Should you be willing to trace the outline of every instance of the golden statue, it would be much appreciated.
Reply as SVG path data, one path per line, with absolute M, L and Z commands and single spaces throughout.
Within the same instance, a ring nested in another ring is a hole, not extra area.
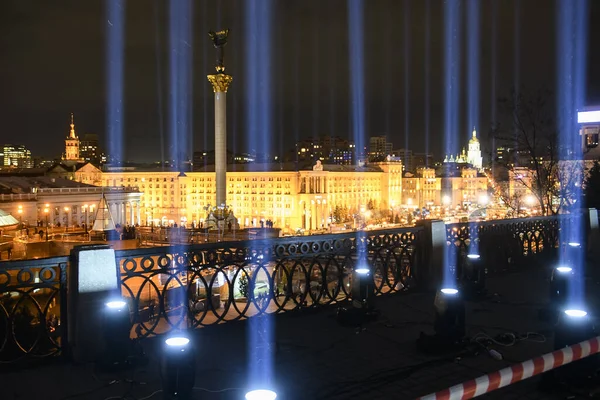
M 217 50 L 217 62 L 216 69 L 217 73 L 224 73 L 225 69 L 224 62 L 224 47 L 227 43 L 227 39 L 229 28 L 218 32 L 210 31 L 208 33 L 212 41 L 214 46 Z

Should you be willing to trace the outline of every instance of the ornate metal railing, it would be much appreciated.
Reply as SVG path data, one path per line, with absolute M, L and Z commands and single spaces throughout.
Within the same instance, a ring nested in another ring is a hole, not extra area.
M 457 259 L 471 252 L 480 254 L 485 260 L 485 264 L 489 273 L 501 272 L 515 267 L 521 263 L 523 258 L 545 254 L 550 255 L 559 246 L 559 232 L 561 221 L 569 216 L 552 216 L 523 219 L 514 219 L 448 224 L 446 226 L 449 265 L 451 269 L 455 270 Z
M 123 295 L 130 299 L 134 322 L 133 337 L 143 337 L 163 333 L 176 329 L 203 326 L 241 319 L 265 313 L 278 313 L 330 304 L 349 299 L 353 269 L 359 260 L 365 260 L 371 267 L 374 288 L 377 295 L 403 291 L 412 286 L 418 246 L 423 228 L 404 228 L 399 229 L 332 235 L 216 243 L 212 244 L 161 247 L 116 252 L 118 265 L 121 269 Z
M 12 363 L 30 358 L 40 358 L 59 354 L 66 344 L 66 311 L 67 307 L 66 298 L 68 257 L 55 257 L 53 258 L 0 262 L 0 363 Z

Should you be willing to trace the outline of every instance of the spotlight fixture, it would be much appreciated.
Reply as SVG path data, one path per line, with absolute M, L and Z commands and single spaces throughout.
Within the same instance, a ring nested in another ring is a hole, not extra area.
M 555 328 L 554 343 L 554 349 L 557 350 L 567 347 L 589 339 L 597 335 L 595 331 L 593 322 L 585 309 L 577 307 L 569 307 L 563 311 L 559 317 L 558 322 Z M 561 368 L 556 373 L 570 384 L 580 384 L 582 380 L 586 380 L 598 367 L 598 357 L 593 355 Z
M 131 340 L 130 338 L 131 322 L 128 303 L 120 299 L 114 299 L 105 303 L 103 326 L 104 351 L 101 360 L 108 367 L 112 367 L 116 365 L 125 363 L 129 356 Z
M 368 302 L 372 294 L 372 281 L 369 267 L 365 264 L 360 264 L 354 271 L 352 287 L 352 303 L 355 308 L 364 308 L 368 307 Z
M 436 295 L 434 302 L 435 314 L 434 329 L 438 337 L 444 341 L 449 342 L 455 342 L 461 340 L 465 335 L 465 308 L 463 299 L 458 289 L 450 287 L 446 288 L 442 288 Z
M 484 295 L 486 291 L 486 281 L 485 283 L 486 273 L 485 268 L 483 264 L 481 256 L 478 254 L 473 253 L 468 255 L 460 261 L 462 261 L 461 282 L 462 290 L 467 297 Z
M 565 265 L 561 265 L 553 269 L 550 281 L 549 291 L 550 290 L 549 296 L 551 311 L 555 318 L 565 307 L 567 299 L 567 292 L 569 285 L 569 281 L 574 278 L 574 271 L 572 267 Z
M 370 303 L 370 298 L 373 292 L 372 278 L 368 264 L 362 263 L 353 271 L 351 292 L 352 298 L 352 307 L 341 307 L 337 309 L 336 317 L 339 324 L 350 327 L 359 327 L 366 323 L 375 320 L 379 315 L 378 311 L 374 309 Z
M 571 247 L 575 247 L 573 248 L 579 247 L 582 245 L 578 242 L 576 242 L 572 241 L 574 242 L 570 242 L 567 244 Z
M 192 344 L 190 340 L 186 335 L 176 334 L 168 337 L 164 342 L 164 345 L 161 362 L 161 376 L 162 388 L 165 400 L 180 400 L 191 399 L 192 394 L 195 381 L 195 372 L 196 366 L 195 357 Z
M 274 391 L 266 389 L 256 389 L 258 390 L 253 390 L 246 393 L 245 398 L 247 400 L 275 400 L 277 397 L 277 393 Z

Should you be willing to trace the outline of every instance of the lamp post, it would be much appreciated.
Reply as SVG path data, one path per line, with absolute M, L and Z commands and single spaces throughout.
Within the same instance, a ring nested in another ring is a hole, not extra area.
M 88 232 L 88 226 L 89 222 L 88 215 L 88 206 L 89 205 L 85 204 L 82 206 L 85 213 L 85 220 L 84 224 L 85 228 L 85 234 L 89 233 Z
M 19 224 L 19 228 L 22 236 L 23 225 L 22 220 L 22 218 L 23 209 L 22 205 L 19 205 L 18 208 L 19 219 L 20 223 Z
M 92 215 L 92 220 L 91 222 L 93 226 L 93 219 L 94 219 L 93 215 L 95 207 L 95 206 L 96 205 L 93 204 L 89 205 L 89 211 Z M 88 217 L 89 216 L 86 216 L 86 220 Z M 88 230 L 89 232 L 89 229 Z
M 44 209 L 45 216 L 46 234 L 46 241 L 48 241 L 48 220 L 49 208 L 47 203 L 46 206 Z
M 66 214 L 65 231 L 66 233 L 68 230 L 68 226 L 69 216 L 68 211 L 69 213 L 69 207 L 64 207 L 64 210 Z

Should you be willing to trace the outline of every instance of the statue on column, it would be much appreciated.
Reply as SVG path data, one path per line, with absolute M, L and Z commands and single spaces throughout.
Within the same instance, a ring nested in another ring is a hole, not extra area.
M 218 32 L 210 31 L 208 33 L 212 41 L 214 46 L 217 50 L 217 60 L 216 69 L 217 73 L 224 73 L 225 69 L 224 62 L 224 47 L 227 43 L 227 38 L 229 30 L 230 29 L 226 29 Z

